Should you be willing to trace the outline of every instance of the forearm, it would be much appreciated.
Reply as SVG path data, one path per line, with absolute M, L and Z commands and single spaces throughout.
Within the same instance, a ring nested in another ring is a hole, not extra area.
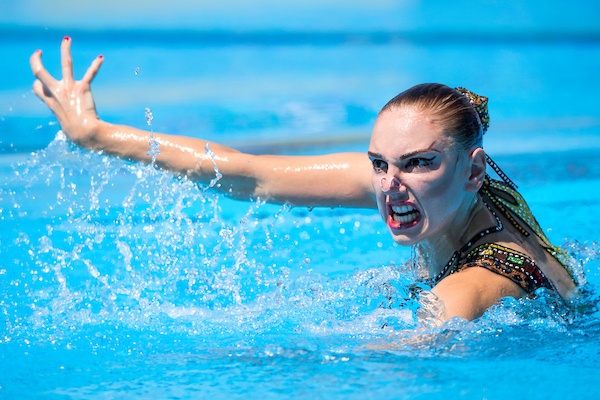
M 155 160 L 156 165 L 173 173 L 187 176 L 197 181 L 204 183 L 208 182 L 215 177 L 215 164 L 224 175 L 239 174 L 239 171 L 232 171 L 229 156 L 235 154 L 239 157 L 243 154 L 228 147 L 216 143 L 194 138 L 150 132 L 128 126 L 108 123 L 100 120 L 90 125 L 88 135 L 82 135 L 83 139 L 74 142 L 87 149 L 98 151 L 121 158 L 142 162 L 151 163 L 152 157 L 148 153 L 150 149 L 149 145 L 152 135 L 158 143 L 160 151 Z M 211 152 L 207 151 L 207 145 Z

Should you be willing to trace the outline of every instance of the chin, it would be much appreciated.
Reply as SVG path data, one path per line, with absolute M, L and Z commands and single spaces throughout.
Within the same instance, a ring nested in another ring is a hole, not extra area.
M 393 232 L 390 229 L 390 233 L 394 242 L 399 245 L 404 246 L 412 246 L 420 242 L 421 240 L 420 238 L 416 238 L 411 236 L 397 234 Z
M 422 224 L 422 219 L 420 218 L 408 224 L 399 224 L 393 221 L 389 214 L 387 217 L 387 228 L 395 243 L 404 246 L 411 246 L 419 242 L 423 239 L 422 234 L 423 225 Z

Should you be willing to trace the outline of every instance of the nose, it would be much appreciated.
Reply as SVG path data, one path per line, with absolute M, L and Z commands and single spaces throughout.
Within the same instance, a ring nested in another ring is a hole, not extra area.
M 395 176 L 390 178 L 386 176 L 385 176 L 380 179 L 380 187 L 383 192 L 389 192 L 394 189 L 399 190 L 402 185 L 399 178 L 395 177 Z

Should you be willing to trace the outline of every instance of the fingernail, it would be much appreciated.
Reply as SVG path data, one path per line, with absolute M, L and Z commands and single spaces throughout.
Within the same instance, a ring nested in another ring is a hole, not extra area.
M 103 59 L 103 55 L 102 54 L 98 56 L 99 59 Z
M 40 49 L 36 49 L 38 50 L 34 50 L 36 51 L 34 52 L 38 54 L 42 52 L 41 51 Z
M 69 36 L 65 36 L 63 40 L 65 41 L 65 42 L 70 40 L 70 37 Z

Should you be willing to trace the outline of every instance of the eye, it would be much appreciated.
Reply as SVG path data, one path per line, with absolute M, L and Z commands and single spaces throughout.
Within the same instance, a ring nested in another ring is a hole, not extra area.
M 408 170 L 418 169 L 421 168 L 426 167 L 432 164 L 432 161 L 436 158 L 434 157 L 427 158 L 423 157 L 415 157 L 410 159 L 406 162 L 405 167 Z
M 377 173 L 383 173 L 387 172 L 387 170 L 388 164 L 384 161 L 380 159 L 372 159 L 373 170 Z

